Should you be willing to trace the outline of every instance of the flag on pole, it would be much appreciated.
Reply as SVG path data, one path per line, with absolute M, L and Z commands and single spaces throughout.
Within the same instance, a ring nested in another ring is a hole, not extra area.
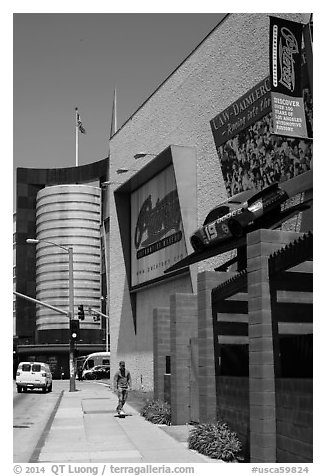
M 80 115 L 78 111 L 78 108 L 76 108 L 76 126 L 78 129 L 82 134 L 86 134 L 86 131 L 81 121 Z
M 81 132 L 82 134 L 86 134 L 86 131 L 81 121 L 81 119 L 77 107 L 75 107 L 76 118 L 75 131 L 76 151 L 76 168 L 78 165 L 78 160 L 79 146 L 78 141 L 79 143 L 79 136 L 78 132 Z

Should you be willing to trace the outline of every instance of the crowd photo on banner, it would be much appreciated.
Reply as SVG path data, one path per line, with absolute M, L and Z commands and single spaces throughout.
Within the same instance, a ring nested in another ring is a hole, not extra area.
M 295 138 L 287 138 L 282 136 L 272 135 L 271 130 L 272 113 L 270 113 L 219 147 L 218 152 L 221 162 L 222 171 L 226 186 L 228 198 L 243 191 L 255 188 L 260 190 L 275 182 L 283 182 L 311 169 L 312 153 L 312 141 Z

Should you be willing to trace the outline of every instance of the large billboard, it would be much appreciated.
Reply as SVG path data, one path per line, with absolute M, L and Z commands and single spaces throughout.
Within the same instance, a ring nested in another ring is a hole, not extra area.
M 179 261 L 187 255 L 179 202 L 173 165 L 172 164 L 131 194 L 131 283 L 132 287 L 151 281 L 164 276 L 164 270 Z

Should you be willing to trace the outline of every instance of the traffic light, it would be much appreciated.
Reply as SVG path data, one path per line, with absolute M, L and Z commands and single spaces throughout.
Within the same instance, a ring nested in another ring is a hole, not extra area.
M 78 319 L 82 320 L 86 319 L 85 318 L 84 308 L 83 305 L 79 305 L 78 308 Z
M 71 339 L 75 341 L 79 340 L 79 320 L 75 319 L 71 319 L 70 322 L 70 333 Z

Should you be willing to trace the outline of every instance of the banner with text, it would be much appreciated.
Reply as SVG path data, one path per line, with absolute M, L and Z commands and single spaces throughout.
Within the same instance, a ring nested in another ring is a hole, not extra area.
M 217 148 L 244 129 L 255 123 L 261 118 L 271 111 L 270 84 L 270 78 L 267 77 L 244 95 L 210 121 L 212 131 L 216 147 Z
M 173 166 L 171 165 L 131 194 L 131 267 L 132 287 L 164 276 L 164 270 L 186 256 L 186 249 L 179 202 Z
M 270 65 L 271 87 L 271 99 L 273 123 L 273 133 L 293 137 L 307 138 L 307 130 L 301 84 L 301 66 L 302 58 L 301 53 L 303 24 L 274 17 L 270 17 Z
M 250 189 L 262 190 L 273 183 L 286 181 L 311 169 L 312 151 L 312 141 L 301 137 L 292 137 L 287 134 L 274 134 L 271 101 L 271 92 L 270 77 L 267 77 L 253 88 L 210 121 L 228 197 Z M 303 75 L 303 84 L 306 92 L 304 98 L 306 114 L 310 131 L 312 132 L 312 99 L 305 81 L 305 75 Z M 280 106 L 288 108 L 295 108 L 297 99 L 279 95 Z M 283 98 L 286 102 L 282 104 Z

